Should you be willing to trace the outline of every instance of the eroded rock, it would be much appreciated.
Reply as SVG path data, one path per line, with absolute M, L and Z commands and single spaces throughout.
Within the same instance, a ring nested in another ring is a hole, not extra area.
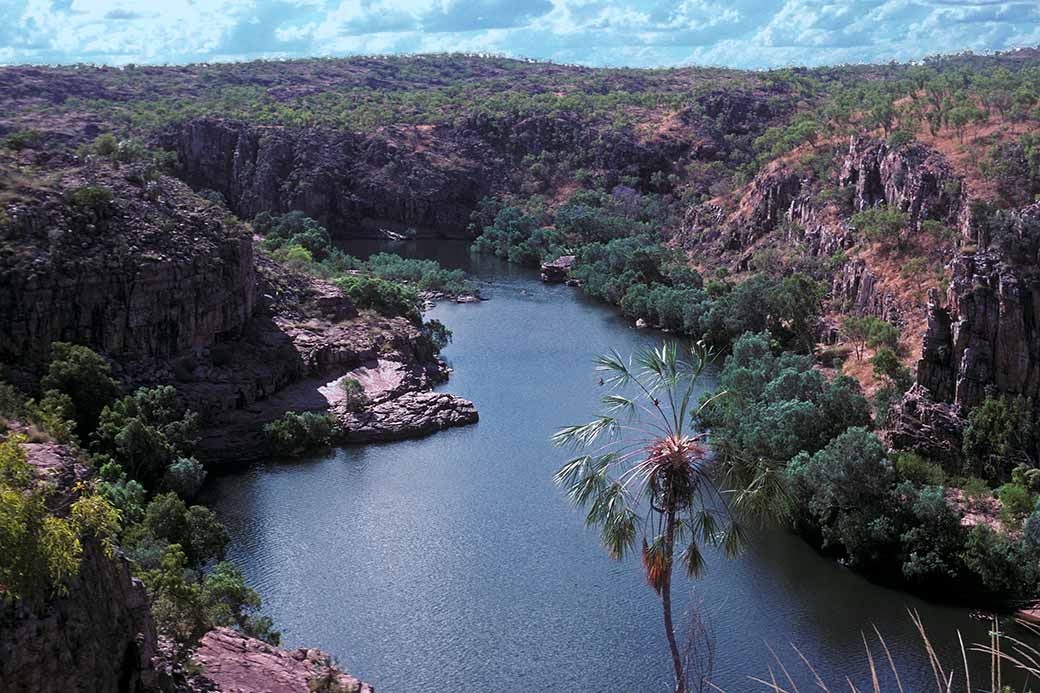
M 226 693 L 312 693 L 316 691 L 333 691 L 345 693 L 374 693 L 373 687 L 339 670 L 333 665 L 330 656 L 321 651 L 311 648 L 285 650 L 246 636 L 227 628 L 217 628 L 207 633 L 191 657 L 205 669 L 202 677 L 216 688 L 209 689 Z

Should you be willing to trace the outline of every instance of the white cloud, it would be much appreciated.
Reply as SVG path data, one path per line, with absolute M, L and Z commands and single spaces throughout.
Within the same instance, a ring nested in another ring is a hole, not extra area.
M 0 0 L 5 23 L 0 28 L 0 62 L 60 62 L 153 63 L 300 55 L 341 55 L 362 53 L 478 50 L 584 64 L 644 66 L 701 63 L 747 67 L 921 58 L 938 52 L 999 50 L 1040 43 L 1040 5 L 1034 0 L 309 0 L 172 0 L 146 5 L 130 0 Z

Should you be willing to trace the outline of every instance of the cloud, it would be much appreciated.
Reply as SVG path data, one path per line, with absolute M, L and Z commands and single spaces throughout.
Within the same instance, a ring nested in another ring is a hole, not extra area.
M 0 62 L 176 63 L 261 57 L 445 51 L 489 52 L 592 65 L 658 66 L 696 63 L 758 68 L 792 64 L 816 65 L 839 62 L 904 60 L 960 50 L 990 51 L 1040 43 L 1040 4 L 1031 0 L 529 0 L 166 0 L 142 10 L 124 0 L 0 0 L 6 22 L 0 26 Z

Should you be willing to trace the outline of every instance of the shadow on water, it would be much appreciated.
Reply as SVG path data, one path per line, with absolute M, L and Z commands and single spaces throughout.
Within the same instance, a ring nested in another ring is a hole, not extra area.
M 339 449 L 294 463 L 268 463 L 213 477 L 205 493 L 232 533 L 230 556 L 258 589 L 287 646 L 311 645 L 333 652 L 345 668 L 386 692 L 439 690 L 449 686 L 465 690 L 668 691 L 671 684 L 658 600 L 645 584 L 638 559 L 612 562 L 550 479 L 566 454 L 549 446 L 548 437 L 559 426 L 586 420 L 595 410 L 599 395 L 591 359 L 612 347 L 626 354 L 660 339 L 657 333 L 635 330 L 613 312 L 566 287 L 542 285 L 532 271 L 469 254 L 464 243 L 412 241 L 388 247 L 401 255 L 435 258 L 446 267 L 467 269 L 486 285 L 491 300 L 473 305 L 439 304 L 430 313 L 454 331 L 455 339 L 443 354 L 456 371 L 444 388 L 476 402 L 481 422 L 419 440 Z M 985 640 L 988 624 L 971 618 L 966 610 L 936 605 L 871 583 L 823 557 L 786 531 L 761 531 L 748 554 L 730 562 L 713 555 L 702 580 L 676 582 L 679 611 L 700 604 L 717 640 L 716 682 L 732 693 L 754 689 L 746 675 L 767 675 L 772 645 L 795 671 L 797 658 L 787 645 L 794 642 L 837 691 L 846 675 L 866 686 L 870 678 L 860 633 L 878 627 L 898 660 L 905 691 L 933 690 L 934 681 L 906 609 L 918 609 L 945 661 L 959 662 L 955 630 L 961 629 L 967 643 Z M 344 249 L 362 257 L 389 246 L 360 242 Z

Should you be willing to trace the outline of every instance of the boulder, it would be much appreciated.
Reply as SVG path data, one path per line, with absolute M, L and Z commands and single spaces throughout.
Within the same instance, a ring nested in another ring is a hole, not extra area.
M 558 258 L 552 261 L 541 265 L 541 273 L 540 277 L 543 282 L 552 283 L 564 283 L 568 278 L 568 276 L 576 261 L 576 257 L 572 255 L 566 255 Z
M 311 693 L 318 690 L 348 693 L 374 693 L 372 686 L 338 670 L 333 664 L 330 656 L 317 649 L 299 648 L 291 651 L 278 648 L 256 639 L 250 638 L 228 628 L 217 628 L 207 633 L 191 657 L 204 668 L 204 673 L 200 678 L 213 687 L 206 689 L 229 693 Z M 195 687 L 203 690 L 204 686 L 197 681 Z

